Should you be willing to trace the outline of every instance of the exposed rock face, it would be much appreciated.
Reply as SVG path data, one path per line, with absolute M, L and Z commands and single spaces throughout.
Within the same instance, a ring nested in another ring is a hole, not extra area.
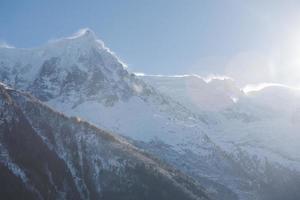
M 186 177 L 175 171 L 156 162 L 144 154 L 121 138 L 99 129 L 77 118 L 69 118 L 54 111 L 29 95 L 0 86 L 0 170 L 0 193 L 2 199 L 105 199 L 109 200 L 126 199 L 131 200 L 176 199 L 181 200 L 208 199 L 203 189 L 195 182 L 191 181 Z

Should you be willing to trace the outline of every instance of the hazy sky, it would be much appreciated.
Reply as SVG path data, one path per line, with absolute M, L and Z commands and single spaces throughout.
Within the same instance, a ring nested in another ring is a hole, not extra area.
M 81 28 L 89 27 L 128 65 L 130 70 L 154 74 L 170 74 L 197 73 L 202 75 L 211 74 L 225 74 L 231 76 L 241 83 L 272 82 L 278 82 L 293 85 L 300 85 L 300 1 L 278 0 L 251 0 L 247 1 L 235 0 L 99 0 L 0 0 L 0 41 L 19 47 L 34 47 L 43 44 L 52 39 L 70 35 Z

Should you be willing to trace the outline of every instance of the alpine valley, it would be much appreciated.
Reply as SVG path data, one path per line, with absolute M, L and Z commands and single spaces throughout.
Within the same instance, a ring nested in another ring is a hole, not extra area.
M 243 90 L 230 78 L 213 77 L 208 79 L 195 75 L 169 76 L 153 76 L 136 74 L 129 71 L 124 63 L 100 41 L 91 29 L 82 29 L 73 36 L 50 42 L 42 47 L 29 49 L 10 48 L 4 47 L 0 48 L 0 88 L 0 193 L 5 195 L 10 199 L 43 199 L 150 199 L 154 200 L 165 199 L 276 200 L 300 200 L 300 133 L 300 90 L 280 85 L 270 85 L 258 90 Z

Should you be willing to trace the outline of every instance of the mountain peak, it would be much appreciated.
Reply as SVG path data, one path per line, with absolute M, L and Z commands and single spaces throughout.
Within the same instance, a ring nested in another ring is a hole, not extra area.
M 62 57 L 66 58 L 75 57 L 82 53 L 86 54 L 86 52 L 92 48 L 97 49 L 101 49 L 106 48 L 102 40 L 99 40 L 95 33 L 95 32 L 88 28 L 84 28 L 79 30 L 70 36 L 55 39 L 49 42 L 49 43 L 42 47 L 42 50 L 53 56 L 54 55 L 58 55 L 62 56 L 64 53 L 68 53 Z
M 102 40 L 98 39 L 95 32 L 89 28 L 84 28 L 79 30 L 72 35 L 68 37 L 66 37 L 61 40 L 62 39 L 57 40 L 59 44 L 63 45 L 67 44 L 68 45 L 72 45 L 73 47 L 74 49 L 74 45 L 80 47 L 80 48 L 84 47 L 88 47 L 94 46 L 98 48 L 104 48 L 104 44 Z
M 72 39 L 70 40 L 76 39 L 80 39 L 91 40 L 96 41 L 98 40 L 96 35 L 94 31 L 88 28 L 85 28 L 81 29 L 75 33 L 71 36 L 66 38 L 67 39 Z
M 86 47 L 90 48 L 88 47 L 94 46 L 102 48 L 104 47 L 104 43 L 100 40 L 99 40 L 94 31 L 88 28 L 83 28 L 74 33 L 70 36 L 55 39 L 51 41 L 45 46 L 44 47 L 48 48 L 49 46 L 52 47 L 57 47 L 62 48 L 66 47 L 69 48 L 74 49 L 75 46 L 79 48 Z M 71 48 L 70 46 L 71 44 Z

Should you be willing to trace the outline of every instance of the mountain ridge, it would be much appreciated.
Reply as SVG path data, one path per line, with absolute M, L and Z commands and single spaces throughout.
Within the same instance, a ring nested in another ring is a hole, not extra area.
M 290 185 L 297 182 L 297 176 L 290 171 L 290 161 L 271 148 L 266 148 L 260 143 L 255 143 L 260 132 L 249 134 L 253 127 L 244 127 L 259 122 L 269 116 L 275 117 L 265 108 L 253 104 L 240 89 L 235 86 L 233 80 L 200 80 L 198 76 L 184 77 L 175 81 L 188 80 L 189 94 L 200 95 L 201 99 L 195 97 L 191 103 L 196 103 L 204 97 L 204 103 L 197 104 L 192 107 L 184 102 L 190 97 L 183 93 L 177 92 L 183 98 L 179 99 L 159 89 L 164 86 L 166 91 L 176 93 L 180 87 L 161 84 L 156 85 L 145 81 L 127 70 L 125 65 L 107 48 L 98 47 L 97 41 L 92 40 L 97 46 L 82 42 L 77 37 L 73 39 L 62 39 L 57 43 L 53 42 L 50 49 L 29 50 L 24 54 L 15 49 L 5 50 L 0 51 L 0 79 L 11 87 L 28 92 L 56 110 L 70 117 L 73 116 L 75 121 L 82 119 L 87 121 L 102 129 L 117 133 L 156 158 L 161 159 L 177 169 L 194 178 L 209 191 L 209 195 L 216 199 L 275 199 L 279 186 L 289 193 L 297 197 L 297 193 Z M 24 108 L 33 119 L 32 126 L 39 126 L 38 120 L 26 105 Z M 217 112 L 210 110 L 203 112 L 203 108 L 216 106 L 218 102 L 222 103 Z M 273 181 L 273 174 L 278 174 L 279 180 Z M 197 90 L 199 84 L 204 87 Z M 20 105 L 24 105 L 18 97 Z M 282 184 L 280 180 L 288 181 Z M 292 162 L 296 166 L 298 162 Z
M 5 132 L 1 131 L 0 141 L 1 153 L 1 158 L 6 149 L 8 151 L 7 158 L 11 162 L 6 162 L 2 159 L 0 159 L 1 167 L 6 167 L 10 172 L 19 173 L 22 171 L 23 182 L 26 196 L 31 195 L 36 195 L 33 199 L 121 199 L 150 199 L 154 198 L 163 199 L 175 198 L 184 199 L 208 199 L 204 192 L 194 183 L 188 181 L 186 177 L 182 176 L 176 172 L 168 171 L 160 167 L 152 160 L 139 152 L 139 151 L 124 140 L 121 141 L 114 136 L 95 127 L 86 122 L 82 122 L 75 118 L 72 119 L 56 112 L 47 106 L 42 104 L 28 94 L 20 93 L 15 90 L 7 89 L 1 85 L 0 88 L 0 97 L 1 103 L 7 104 L 0 113 L 4 122 L 0 124 L 1 130 L 8 128 Z M 110 173 L 114 177 L 120 176 L 120 181 L 126 181 L 129 185 L 121 185 L 117 188 L 108 182 L 103 182 L 110 180 L 103 177 L 97 181 L 92 178 L 92 173 L 88 170 L 96 170 L 96 167 L 106 169 L 106 173 Z M 71 135 L 67 133 L 68 137 L 53 126 L 61 126 L 55 122 L 50 122 L 54 119 L 66 124 L 64 130 L 70 130 Z M 74 154 L 74 150 L 90 158 L 85 158 L 86 164 L 81 164 L 74 162 L 78 159 Z M 170 189 L 174 192 L 162 193 L 157 190 L 155 185 L 151 185 L 151 180 L 152 182 L 164 187 L 166 191 Z M 75 148 L 89 148 L 84 145 L 90 145 L 92 148 L 99 149 L 96 154 L 91 151 L 88 154 L 85 149 L 80 150 Z M 2 197 L 11 197 L 15 195 L 2 188 Z M 6 181 L 13 180 L 10 176 L 9 178 L 0 180 L 0 185 L 5 186 Z M 135 181 L 140 180 L 146 189 L 140 188 L 136 185 Z M 139 174 L 129 174 L 131 169 L 140 170 Z M 99 159 L 98 167 L 90 164 Z M 63 180 L 65 183 L 67 177 L 69 186 L 65 185 L 61 186 Z M 9 121 L 3 118 L 3 113 L 8 117 L 12 117 Z M 74 142 L 77 140 L 85 140 L 86 144 Z M 82 179 L 81 185 L 77 183 L 76 179 Z M 64 173 L 64 176 L 56 177 L 56 174 Z M 82 168 L 84 176 L 80 174 L 79 168 Z M 32 176 L 43 180 L 38 181 L 32 178 Z M 19 166 L 16 172 L 16 167 L 12 168 L 6 166 Z M 105 160 L 106 154 L 110 155 L 109 159 Z M 46 193 L 46 189 L 51 189 L 50 193 Z M 90 137 L 94 138 L 94 143 L 89 139 Z M 26 154 L 32 151 L 37 152 L 32 154 Z M 99 183 L 102 185 L 97 190 L 97 186 Z M 37 119 L 33 119 L 32 111 Z M 50 177 L 47 178 L 47 173 L 51 173 Z M 154 177 L 150 178 L 144 172 Z M 112 189 L 102 184 L 108 184 Z M 99 147 L 100 143 L 106 147 Z M 113 157 L 119 155 L 115 161 Z M 124 192 L 119 194 L 118 189 Z M 133 186 L 130 186 L 130 181 L 132 181 Z M 57 138 L 56 134 L 62 134 Z M 119 168 L 119 172 L 113 172 Z M 65 129 L 70 125 L 70 129 Z M 60 148 L 65 149 L 60 152 Z M 48 128 L 44 127 L 47 123 Z M 32 127 L 33 121 L 35 125 Z M 84 133 L 77 134 L 82 131 Z M 72 140 L 71 144 L 68 140 Z M 98 144 L 95 140 L 99 140 Z M 151 191 L 155 193 L 147 193 Z M 18 126 L 24 130 L 19 129 Z

